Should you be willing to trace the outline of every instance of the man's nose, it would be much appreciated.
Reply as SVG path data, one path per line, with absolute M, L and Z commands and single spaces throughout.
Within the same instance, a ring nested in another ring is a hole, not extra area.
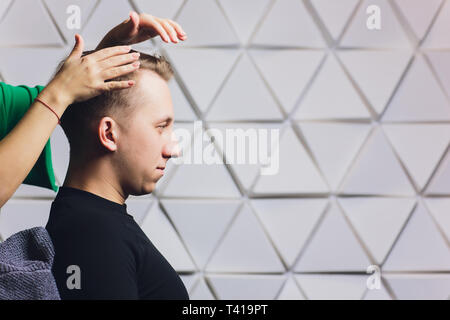
M 181 152 L 180 147 L 178 143 L 178 141 L 171 141 L 165 145 L 163 149 L 163 156 L 167 158 L 176 158 L 180 156 L 181 156 Z

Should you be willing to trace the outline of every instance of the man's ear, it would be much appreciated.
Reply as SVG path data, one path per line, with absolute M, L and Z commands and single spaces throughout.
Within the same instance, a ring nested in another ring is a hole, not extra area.
M 117 151 L 118 128 L 118 124 L 112 118 L 108 117 L 103 117 L 100 121 L 98 125 L 98 135 L 100 144 L 104 147 L 110 151 Z

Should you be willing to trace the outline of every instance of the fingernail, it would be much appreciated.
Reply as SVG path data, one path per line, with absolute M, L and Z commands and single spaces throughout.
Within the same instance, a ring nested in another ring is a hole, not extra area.
M 140 53 L 136 52 L 137 53 L 133 53 L 132 56 L 134 58 L 138 58 L 140 55 Z
M 129 86 L 133 86 L 134 85 L 134 81 L 129 81 L 128 84 Z
M 137 61 L 133 63 L 132 66 L 137 67 L 141 64 L 139 63 L 141 62 Z

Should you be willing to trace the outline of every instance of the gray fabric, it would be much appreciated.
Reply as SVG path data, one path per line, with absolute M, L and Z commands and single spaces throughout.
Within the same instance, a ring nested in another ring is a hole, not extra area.
M 0 299 L 15 300 L 35 300 L 39 299 L 52 300 L 60 300 L 60 296 L 51 270 L 54 256 L 54 248 L 50 237 L 46 229 L 42 227 L 34 227 L 14 234 L 0 244 Z

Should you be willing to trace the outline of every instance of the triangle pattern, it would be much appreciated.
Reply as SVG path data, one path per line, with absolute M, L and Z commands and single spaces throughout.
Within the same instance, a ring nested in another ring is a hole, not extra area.
M 274 300 L 285 280 L 285 276 L 275 275 L 208 275 L 208 280 L 211 284 L 217 294 L 219 300 Z
M 438 124 L 393 124 L 389 125 L 385 124 L 383 128 L 398 154 L 400 158 L 421 190 L 425 186 L 436 166 L 446 150 L 450 140 L 450 125 Z
M 392 275 L 386 275 L 385 277 L 393 291 L 397 299 L 402 300 L 446 300 L 450 299 L 450 274 L 432 274 L 402 275 Z
M 235 214 L 240 203 L 239 201 L 183 200 L 163 200 L 162 203 L 173 223 L 179 232 L 181 237 L 199 268 L 203 270 L 207 261 Z
M 402 27 L 396 17 L 388 0 L 364 0 L 360 5 L 356 14 L 351 24 L 344 34 L 339 47 L 354 47 L 377 48 L 410 48 L 411 44 L 406 36 Z M 367 23 L 371 21 L 374 16 L 373 10 L 366 14 L 366 11 L 369 6 L 376 6 L 379 8 L 380 16 L 380 29 L 369 29 Z
M 365 294 L 363 300 L 392 300 L 392 298 L 388 292 L 387 291 L 384 285 L 383 286 L 382 282 L 379 289 L 371 289 L 373 290 L 367 289 Z
M 434 195 L 450 195 L 450 151 L 447 152 L 442 162 L 433 177 L 427 189 L 426 190 L 426 194 L 429 195 L 433 194 Z
M 290 0 L 278 0 L 273 5 L 269 13 L 255 35 L 252 41 L 252 45 L 278 46 L 297 47 L 315 47 L 323 48 L 325 43 L 317 27 L 309 14 L 302 1 Z M 282 25 L 279 20 L 283 21 Z
M 269 92 L 267 88 L 247 54 L 244 53 L 230 76 L 227 80 L 207 116 L 207 120 L 211 121 L 236 120 L 242 121 L 255 120 L 282 120 L 283 116 L 273 97 Z
M 190 274 L 181 274 L 179 275 L 182 281 L 190 296 L 193 288 L 197 284 L 200 277 L 198 273 L 192 273 Z
M 277 300 L 305 300 L 304 296 L 299 289 L 297 284 L 292 276 L 289 276 L 289 277 L 285 283 L 280 293 L 277 298 Z
M 281 136 L 279 146 L 272 151 L 271 158 L 271 165 L 279 170 L 273 170 L 273 174 L 260 175 L 258 180 L 253 190 L 253 194 L 275 194 L 322 193 L 328 193 L 328 187 L 318 170 L 303 146 L 297 138 L 292 128 L 288 126 Z M 279 162 L 278 169 L 275 163 Z
M 430 49 L 441 48 L 450 48 L 450 41 L 448 38 L 448 30 L 450 26 L 450 4 L 446 0 L 438 15 L 428 35 L 425 39 L 423 47 Z
M 162 193 L 163 197 L 211 197 L 234 198 L 240 197 L 240 193 L 227 170 L 222 157 L 218 152 L 217 147 L 212 143 L 208 132 L 198 129 L 194 129 L 195 134 L 193 144 L 193 148 L 187 148 L 184 154 L 185 159 L 178 167 Z M 185 181 L 195 181 L 187 189 Z M 206 162 L 210 158 L 214 161 L 210 164 Z M 206 141 L 205 137 L 209 138 Z
M 450 210 L 449 212 L 450 204 L 450 198 L 426 198 L 426 204 L 429 209 L 430 213 L 431 213 L 441 229 L 443 230 L 448 241 L 450 242 Z
M 446 51 L 427 51 L 426 56 L 430 62 L 433 70 L 441 82 L 444 89 L 448 96 L 450 96 L 450 74 L 449 76 L 450 68 L 450 52 Z
M 150 13 L 155 16 L 158 17 L 174 19 L 177 12 L 183 3 L 183 0 L 160 1 L 138 0 L 131 0 L 135 5 L 140 13 Z
M 272 240 L 287 266 L 291 267 L 299 253 L 312 233 L 324 211 L 328 201 L 325 199 L 262 199 L 252 201 L 252 205 L 259 218 Z
M 189 296 L 190 300 L 215 300 L 215 298 L 211 292 L 203 277 L 202 276 L 196 285 L 192 290 L 192 292 Z
M 179 237 L 170 222 L 161 210 L 158 205 L 153 205 L 150 211 L 145 218 L 141 225 L 141 228 L 156 248 L 177 272 L 184 271 L 195 271 L 195 266 Z
M 383 266 L 383 271 L 448 271 L 450 268 L 450 252 L 448 246 L 432 219 L 427 212 L 423 204 L 419 202 L 406 226 L 392 250 Z
M 168 83 L 171 94 L 172 101 L 174 110 L 175 121 L 195 121 L 197 118 L 189 103 L 177 82 L 173 77 Z
M 202 112 L 206 111 L 219 88 L 235 62 L 238 56 L 238 50 L 230 49 L 226 50 L 218 49 L 191 49 L 183 48 L 182 50 L 178 49 L 174 49 L 166 50 L 175 68 L 179 74 L 183 83 L 188 90 L 198 107 Z
M 32 87 L 39 85 L 46 85 L 56 71 L 57 65 L 66 58 L 65 49 L 61 48 L 2 48 L 0 51 L 0 60 L 2 61 L 1 70 L 4 80 L 11 85 L 26 85 Z M 20 68 L 18 68 L 18 63 L 20 63 Z M 33 69 L 33 73 L 29 71 Z M 0 30 L 2 30 L 1 25 Z
M 255 28 L 257 23 L 270 3 L 270 0 L 249 0 L 245 1 L 235 0 L 219 0 L 219 2 L 222 7 L 233 25 L 235 30 L 239 30 L 238 35 L 242 44 L 246 44 L 248 41 Z
M 341 34 L 350 16 L 355 9 L 355 8 L 359 0 L 342 0 L 338 1 L 332 0 L 313 0 L 311 2 L 321 18 L 323 22 L 332 36 L 336 41 Z
M 91 15 L 81 33 L 85 41 L 86 50 L 90 49 L 94 49 L 108 31 L 129 17 L 128 15 L 133 9 L 127 0 L 116 0 L 112 6 L 111 2 L 106 0 L 100 0 L 100 3 L 96 6 L 95 10 Z
M 308 275 L 296 275 L 295 277 L 300 286 L 308 299 L 313 300 L 359 300 L 361 299 L 366 288 L 366 276 L 354 275 L 328 275 L 324 274 L 316 275 Z
M 301 130 L 313 154 L 332 189 L 336 191 L 338 187 L 353 160 L 370 132 L 371 126 L 367 124 L 349 123 L 334 123 L 330 122 L 312 123 L 305 122 L 299 124 Z
M 221 131 L 222 139 L 216 139 L 218 149 L 226 156 L 226 161 L 233 172 L 241 187 L 248 191 L 252 184 L 259 174 L 265 158 L 269 157 L 271 153 L 271 146 L 272 136 L 276 139 L 276 134 L 280 129 L 280 125 L 271 123 L 246 122 L 234 123 L 216 123 L 210 122 L 210 129 Z M 250 155 L 251 145 L 258 146 L 258 150 L 252 150 L 256 153 L 253 160 Z M 239 152 L 245 155 L 245 159 L 239 160 Z M 227 144 L 219 142 L 223 139 Z M 243 139 L 249 137 L 244 143 Z M 231 136 L 227 139 L 227 134 Z M 232 150 L 227 151 L 228 147 Z M 232 145 L 230 141 L 234 141 Z M 263 144 L 265 148 L 261 147 Z
M 272 245 L 266 236 L 257 219 L 249 207 L 245 205 L 234 220 L 225 237 L 215 251 L 206 268 L 206 272 L 284 272 L 285 268 L 281 263 Z
M 345 74 L 334 55 L 329 55 L 326 60 L 317 77 L 303 99 L 295 115 L 296 120 L 313 119 L 369 119 L 370 115 L 362 100 Z
M 137 197 L 135 198 L 129 198 L 126 200 L 127 210 L 129 214 L 133 216 L 134 220 L 139 224 L 137 225 L 141 225 L 150 209 L 154 204 L 154 202 L 151 198 L 147 198 L 139 199 L 141 197 Z
M 301 255 L 300 259 L 295 267 L 295 272 L 323 272 L 328 271 L 332 272 L 347 271 L 365 271 L 370 262 L 336 204 L 333 203 L 323 219 L 313 237 Z
M 407 220 L 412 211 L 415 202 L 415 198 L 380 198 L 376 197 L 363 198 L 360 197 L 356 198 L 340 198 L 339 201 L 343 208 L 344 212 L 360 237 L 374 258 L 377 265 L 381 265 Z
M 0 24 L 2 20 L 4 16 L 4 15 L 10 6 L 11 4 L 11 0 L 5 0 L 0 2 Z
M 442 3 L 442 0 L 428 0 L 425 6 L 422 0 L 395 0 L 395 2 L 398 6 L 407 20 L 410 26 L 413 30 L 417 38 L 420 40 L 424 37 L 426 32 L 430 25 L 439 8 Z
M 73 45 L 75 42 L 74 37 L 76 33 L 80 33 L 88 18 L 92 12 L 98 1 L 86 0 L 44 0 L 54 20 L 58 26 L 60 31 L 63 35 L 67 43 Z M 77 29 L 73 22 L 74 11 L 68 11 L 70 6 L 77 6 L 80 10 L 80 29 Z M 100 43 L 101 37 L 96 40 Z M 117 20 L 116 24 L 118 24 L 120 20 Z
M 397 85 L 411 57 L 411 52 L 406 50 L 386 51 L 376 50 L 378 51 L 358 50 L 343 50 L 338 53 L 339 57 L 367 98 L 374 110 L 379 114 L 383 112 Z
M 387 140 L 381 129 L 376 126 L 365 144 L 346 178 L 345 178 L 339 192 L 343 194 L 378 195 L 388 195 L 411 196 L 416 194 Z
M 212 46 L 225 45 L 230 46 L 239 45 L 239 41 L 224 15 L 220 9 L 216 1 L 193 0 L 186 2 L 177 18 L 177 22 L 181 25 L 188 35 L 188 40 L 179 42 L 177 45 L 182 47 L 186 45 L 191 46 Z M 199 12 L 201 15 L 201 23 L 199 23 Z M 167 46 L 171 44 L 164 43 L 163 46 Z
M 323 51 L 309 50 L 251 50 L 251 55 L 256 63 L 266 81 L 270 86 L 280 102 L 286 113 L 291 113 L 297 102 L 301 94 L 305 89 L 314 73 L 317 69 L 320 62 L 324 56 Z M 295 65 L 291 61 L 296 61 Z
M 40 1 L 31 0 L 13 1 L 6 15 L 0 24 L 0 45 L 5 46 L 31 46 L 35 45 L 46 46 L 62 46 L 63 42 L 59 34 L 45 8 Z M 34 14 L 27 14 L 24 20 L 24 12 L 31 12 Z
M 437 121 L 450 120 L 450 107 L 446 97 L 440 88 L 438 83 L 432 74 L 423 57 L 419 55 L 412 65 L 389 105 L 382 119 L 384 121 L 409 121 L 413 122 L 420 121 Z

